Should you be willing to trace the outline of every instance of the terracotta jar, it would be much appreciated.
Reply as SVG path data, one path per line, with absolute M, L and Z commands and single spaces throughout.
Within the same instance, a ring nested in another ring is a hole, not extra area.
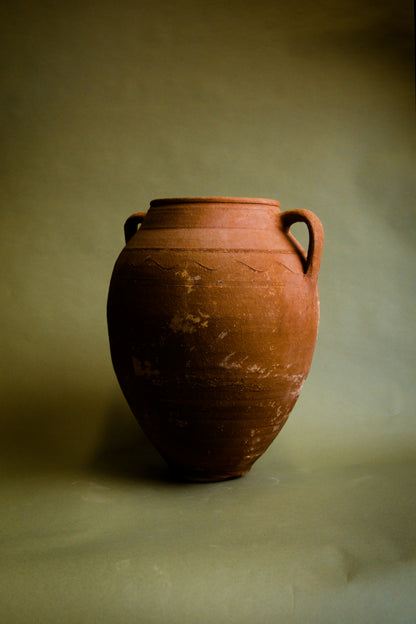
M 264 452 L 282 428 L 297 399 L 309 371 L 316 341 L 319 318 L 319 299 L 317 283 L 323 240 L 323 230 L 319 219 L 308 210 L 279 211 L 279 202 L 266 199 L 215 197 L 155 199 L 146 213 L 133 214 L 125 223 L 126 245 L 116 263 L 111 280 L 108 302 L 108 326 L 113 365 L 120 385 L 130 407 L 147 436 L 172 468 L 188 479 L 202 481 L 219 480 L 243 475 Z M 288 230 L 295 222 L 305 222 L 310 233 L 307 254 Z

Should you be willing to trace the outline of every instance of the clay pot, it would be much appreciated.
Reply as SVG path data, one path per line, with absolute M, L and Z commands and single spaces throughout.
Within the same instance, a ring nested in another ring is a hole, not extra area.
M 108 302 L 108 323 L 112 360 L 118 380 L 129 405 L 147 436 L 169 464 L 186 479 L 204 481 L 219 480 L 243 475 L 264 452 L 282 428 L 295 404 L 310 368 L 317 335 L 319 316 L 318 276 L 323 240 L 323 230 L 319 219 L 308 210 L 279 211 L 279 202 L 264 199 L 202 198 L 159 199 L 152 201 L 148 212 L 132 215 L 125 224 L 126 245 L 116 263 L 111 281 Z M 289 231 L 291 224 L 304 221 L 310 231 L 307 255 Z

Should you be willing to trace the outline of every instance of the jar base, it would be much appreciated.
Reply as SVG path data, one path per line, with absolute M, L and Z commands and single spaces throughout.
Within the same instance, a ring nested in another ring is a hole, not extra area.
M 225 481 L 240 478 L 249 472 L 250 468 L 233 472 L 213 472 L 211 473 L 194 470 L 189 470 L 170 465 L 169 464 L 169 469 L 176 480 L 184 482 L 204 483 Z

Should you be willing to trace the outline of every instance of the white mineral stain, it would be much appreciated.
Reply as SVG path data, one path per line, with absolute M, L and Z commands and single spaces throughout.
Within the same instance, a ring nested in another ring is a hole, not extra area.
M 269 377 L 272 371 L 273 370 L 268 370 L 267 367 L 262 367 L 257 364 L 255 364 L 248 367 L 247 368 L 247 372 L 254 373 L 258 373 L 260 378 L 265 378 Z
M 182 270 L 174 272 L 176 276 L 184 280 L 184 285 L 186 289 L 188 294 L 192 292 L 193 290 L 194 285 L 194 281 L 200 279 L 200 276 L 192 277 L 185 268 Z
M 224 368 L 230 369 L 233 368 L 238 368 L 242 365 L 235 364 L 237 363 L 230 362 L 230 360 L 235 354 L 235 352 L 233 352 L 228 355 L 221 361 L 219 365 Z
M 169 326 L 171 330 L 175 333 L 193 333 L 199 328 L 204 328 L 208 327 L 208 321 L 209 315 L 201 313 L 198 310 L 200 316 L 190 314 L 186 314 L 185 317 L 178 313 L 171 319 Z
M 297 398 L 300 394 L 306 380 L 303 375 L 295 375 L 291 377 L 295 377 L 295 382 L 299 382 L 299 378 L 301 379 L 301 383 L 290 393 L 293 398 Z
M 236 354 L 236 352 L 232 352 L 223 359 L 219 364 L 220 367 L 228 369 L 240 369 L 245 360 L 248 359 L 248 356 L 243 357 L 240 361 L 231 361 L 231 360 Z
M 297 383 L 298 382 L 303 384 L 305 375 L 303 374 L 305 373 L 301 373 L 297 374 L 294 374 L 287 376 L 288 378 Z
M 269 377 L 274 372 L 275 368 L 275 367 L 270 368 L 262 366 L 258 364 L 249 365 L 246 369 L 248 373 L 256 373 L 260 379 L 265 379 Z M 276 377 L 276 373 L 274 376 Z

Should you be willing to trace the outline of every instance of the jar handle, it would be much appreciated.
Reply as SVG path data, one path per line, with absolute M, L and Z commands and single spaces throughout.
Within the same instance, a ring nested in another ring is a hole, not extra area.
M 288 236 L 290 227 L 295 223 L 302 222 L 306 224 L 309 232 L 309 243 L 306 258 L 304 258 L 304 273 L 316 282 L 318 277 L 321 259 L 324 237 L 323 227 L 318 217 L 311 211 L 304 209 L 296 209 L 281 213 L 281 219 L 284 233 Z
M 124 230 L 126 245 L 137 231 L 137 226 L 143 222 L 145 217 L 147 213 L 145 212 L 139 212 L 131 215 L 126 221 L 124 225 Z

